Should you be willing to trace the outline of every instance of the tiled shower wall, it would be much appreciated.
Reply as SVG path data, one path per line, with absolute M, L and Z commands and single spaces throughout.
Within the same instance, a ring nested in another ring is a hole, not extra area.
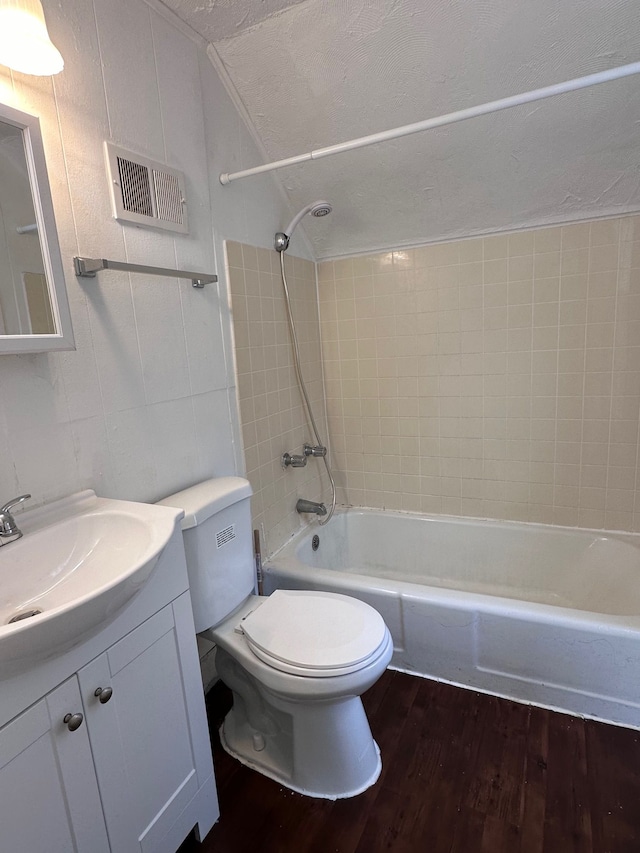
M 318 264 L 319 294 L 329 425 L 334 463 L 341 481 L 340 498 L 348 504 L 593 527 L 640 530 L 638 465 L 640 390 L 640 217 L 628 217 L 447 243 Z
M 261 529 L 264 555 L 270 554 L 306 522 L 294 511 L 297 497 L 329 501 L 328 483 L 321 459 L 310 459 L 306 467 L 282 469 L 282 453 L 301 454 L 304 442 L 314 444 L 297 385 L 285 309 L 278 256 L 275 252 L 229 241 L 226 246 L 234 330 L 238 390 L 247 476 L 253 487 L 252 510 L 254 528 Z M 315 268 L 312 262 L 286 254 L 286 271 L 301 354 L 302 370 L 318 427 L 324 441 L 326 434 Z

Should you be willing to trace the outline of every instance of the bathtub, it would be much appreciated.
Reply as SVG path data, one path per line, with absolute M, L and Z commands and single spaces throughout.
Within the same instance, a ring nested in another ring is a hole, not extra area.
M 354 596 L 374 606 L 385 619 L 395 641 L 391 668 L 520 701 L 640 729 L 640 534 L 614 533 L 530 524 L 430 516 L 349 508 L 336 514 L 327 526 L 308 528 L 281 548 L 264 566 L 265 593 L 277 588 L 332 590 Z M 314 547 L 313 535 L 320 537 L 317 551 Z

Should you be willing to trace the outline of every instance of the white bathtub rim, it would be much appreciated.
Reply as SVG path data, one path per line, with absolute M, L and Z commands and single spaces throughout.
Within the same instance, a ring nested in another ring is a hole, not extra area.
M 383 579 L 348 570 L 334 570 L 308 566 L 301 563 L 294 555 L 276 560 L 272 558 L 262 566 L 267 574 L 272 568 L 280 574 L 299 578 L 298 566 L 304 566 L 305 579 L 322 584 L 353 588 L 354 584 L 361 592 L 382 593 L 391 598 L 400 599 L 409 604 L 412 600 L 437 604 L 452 603 L 461 610 L 466 610 L 472 614 L 478 612 L 514 618 L 530 615 L 535 617 L 536 621 L 552 627 L 557 625 L 595 629 L 603 635 L 614 637 L 628 636 L 640 632 L 640 616 L 607 614 L 497 596 L 392 579 L 386 584 Z
M 290 551 L 295 543 L 299 545 L 319 529 L 317 524 L 313 522 L 296 532 L 272 554 L 264 564 L 264 570 L 269 571 L 270 563 L 289 568 L 302 564 L 306 572 L 319 573 L 319 580 L 335 582 L 343 575 L 355 580 L 365 589 L 405 598 L 428 596 L 427 600 L 437 603 L 446 599 L 462 605 L 480 604 L 485 611 L 502 615 L 519 614 L 525 611 L 536 614 L 549 624 L 557 624 L 558 613 L 562 611 L 570 625 L 595 627 L 614 636 L 640 630 L 640 615 L 605 613 L 601 611 L 591 611 L 495 595 L 468 591 L 364 574 L 361 567 L 351 567 L 338 570 L 310 566 L 303 562 L 293 553 L 282 556 L 283 551 Z M 603 539 L 612 538 L 632 545 L 640 550 L 640 533 L 506 520 L 382 509 L 351 505 L 338 505 L 336 515 L 372 514 L 383 516 L 396 516 L 436 522 L 449 522 L 459 525 L 489 526 L 495 528 L 536 530 L 588 535 Z
M 599 538 L 612 538 L 629 542 L 640 548 L 640 532 L 602 528 L 591 528 L 576 526 L 492 518 L 479 516 L 465 516 L 392 509 L 359 505 L 340 504 L 336 506 L 335 517 L 342 515 L 363 513 L 404 517 L 434 521 L 450 522 L 456 524 L 488 525 L 492 527 L 521 528 L 593 535 Z M 294 541 L 322 531 L 316 519 L 290 535 L 267 559 L 271 560 Z

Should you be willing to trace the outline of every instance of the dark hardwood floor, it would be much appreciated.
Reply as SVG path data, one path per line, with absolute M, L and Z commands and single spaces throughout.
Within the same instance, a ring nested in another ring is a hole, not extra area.
M 574 718 L 390 671 L 363 697 L 372 729 L 382 753 L 383 771 L 376 785 L 360 796 L 334 802 L 305 798 L 246 768 L 222 751 L 216 730 L 229 704 L 229 693 L 222 684 L 215 687 L 208 700 L 221 818 L 202 845 L 187 841 L 180 853 L 380 853 L 593 853 L 640 853 L 640 732 Z

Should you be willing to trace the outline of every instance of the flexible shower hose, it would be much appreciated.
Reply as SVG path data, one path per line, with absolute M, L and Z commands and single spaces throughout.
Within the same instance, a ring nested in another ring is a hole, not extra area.
M 317 446 L 323 446 L 317 427 L 301 370 L 299 346 L 292 313 L 290 296 L 286 278 L 284 260 L 285 251 L 279 251 L 281 275 L 284 292 L 288 323 L 294 358 L 294 364 L 298 384 L 314 434 Z M 333 475 L 325 452 L 323 459 L 332 490 L 331 508 L 325 519 L 318 522 L 321 526 L 327 524 L 331 519 L 334 513 L 336 504 L 336 490 Z

